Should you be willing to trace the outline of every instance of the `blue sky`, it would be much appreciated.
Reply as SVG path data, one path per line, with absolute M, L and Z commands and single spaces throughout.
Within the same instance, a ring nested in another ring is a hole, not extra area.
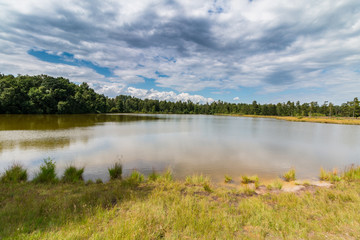
M 84 2 L 71 0 L 61 1 L 46 1 L 26 0 L 12 1 L 0 0 L 0 72 L 7 74 L 45 74 L 65 77 L 76 83 L 87 82 L 98 92 L 113 97 L 119 94 L 127 94 L 142 98 L 164 99 L 172 101 L 189 100 L 202 103 L 217 100 L 232 102 L 249 102 L 273 103 L 299 100 L 303 102 L 316 101 L 320 103 L 327 101 L 339 104 L 360 96 L 360 2 L 356 0 L 322 1 L 282 0 L 174 1 L 145 0 L 125 1 L 96 0 Z

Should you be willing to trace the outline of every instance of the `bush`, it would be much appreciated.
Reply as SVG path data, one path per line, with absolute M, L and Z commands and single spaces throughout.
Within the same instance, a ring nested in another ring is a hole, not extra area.
M 122 165 L 120 163 L 116 162 L 113 166 L 113 167 L 108 169 L 109 174 L 110 176 L 110 180 L 114 180 L 117 179 L 121 180 L 122 178 Z
M 44 159 L 44 163 L 40 166 L 40 171 L 36 174 L 34 180 L 33 178 L 33 182 L 38 183 L 54 183 L 58 181 L 57 177 L 56 176 L 55 167 L 56 169 L 55 162 L 50 158 L 46 158 L 48 159 Z
M 84 171 L 84 168 L 77 169 L 75 166 L 70 166 L 65 169 L 64 174 L 62 178 L 62 181 L 68 183 L 75 183 L 81 181 L 83 181 L 83 177 L 82 175 Z
M 283 175 L 283 178 L 288 182 L 296 180 L 295 171 L 295 169 L 293 168 L 291 169 L 286 173 Z
M 11 182 L 16 183 L 23 182 L 27 181 L 28 176 L 27 174 L 27 170 L 23 168 L 20 164 L 13 164 L 10 168 L 5 171 L 5 172 L 1 177 L 1 182 L 5 183 L 9 183 Z

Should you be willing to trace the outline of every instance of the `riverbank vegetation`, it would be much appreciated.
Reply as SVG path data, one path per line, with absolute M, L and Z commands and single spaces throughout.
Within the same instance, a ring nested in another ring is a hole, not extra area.
M 328 119 L 320 118 L 319 122 L 323 121 L 335 123 L 342 123 L 332 117 L 356 118 L 360 116 L 360 110 L 359 101 L 356 97 L 351 101 L 338 105 L 328 102 L 320 104 L 316 102 L 304 103 L 287 101 L 289 102 L 273 104 L 260 104 L 254 101 L 251 104 L 241 103 L 236 104 L 219 101 L 204 104 L 194 103 L 190 101 L 184 102 L 175 102 L 154 100 L 146 99 L 144 100 L 129 96 L 121 95 L 114 98 L 110 98 L 101 94 L 97 94 L 86 82 L 79 85 L 72 83 L 67 79 L 60 77 L 56 78 L 46 75 L 30 76 L 26 75 L 22 76 L 4 75 L 0 75 L 0 113 L 21 114 L 40 114 L 103 113 L 163 113 L 186 114 L 228 114 L 294 117 L 286 120 L 300 120 L 299 117 L 308 116 L 317 119 L 320 117 L 328 117 Z M 306 117 L 301 121 L 307 121 Z
M 310 182 L 294 183 L 292 189 L 298 186 L 299 191 L 288 191 L 287 183 L 277 180 L 267 186 L 260 184 L 255 187 L 253 180 L 259 181 L 257 177 L 244 177 L 244 183 L 235 183 L 223 185 L 217 185 L 204 175 L 192 175 L 184 181 L 173 180 L 171 170 L 163 174 L 153 173 L 147 180 L 141 173 L 134 171 L 130 176 L 103 183 L 83 182 L 82 177 L 77 181 L 54 181 L 39 183 L 16 178 L 12 181 L 4 181 L 12 174 L 27 171 L 18 164 L 6 170 L 1 176 L 0 191 L 0 239 L 157 239 L 161 238 L 180 239 L 261 239 L 266 238 L 305 239 L 309 238 L 320 239 L 358 239 L 360 235 L 360 216 L 358 212 L 360 205 L 360 168 L 352 166 L 343 173 L 336 173 L 339 177 L 339 181 L 335 181 L 331 187 L 320 187 Z

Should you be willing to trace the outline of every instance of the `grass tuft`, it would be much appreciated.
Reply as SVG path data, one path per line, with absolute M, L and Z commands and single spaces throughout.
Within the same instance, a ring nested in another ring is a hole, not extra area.
M 210 178 L 206 176 L 202 175 L 204 174 L 196 175 L 197 174 L 190 176 L 186 177 L 185 183 L 189 185 L 199 185 L 210 184 Z
M 155 181 L 161 177 L 160 173 L 159 175 L 155 170 L 152 170 L 152 173 L 148 176 L 148 180 L 153 181 Z
M 288 182 L 296 180 L 295 171 L 295 169 L 293 168 L 291 169 L 286 173 L 283 175 L 283 178 Z
M 33 180 L 33 182 L 38 183 L 54 183 L 58 182 L 58 178 L 57 178 L 55 170 L 56 166 L 55 162 L 50 158 L 46 158 L 41 166 L 40 167 L 40 171 L 37 173 L 36 174 Z
M 103 182 L 101 178 L 97 178 L 99 179 L 96 179 L 95 183 L 98 184 L 103 184 Z
M 281 190 L 283 185 L 282 181 L 279 179 L 278 179 L 274 181 L 271 186 L 271 189 L 274 189 Z
M 131 185 L 137 185 L 142 182 L 144 181 L 144 175 L 137 171 L 138 170 L 133 170 L 131 174 L 126 180 L 126 182 L 130 184 Z
M 213 192 L 213 191 L 210 186 L 210 183 L 205 183 L 204 182 L 203 187 L 205 191 L 210 193 Z
M 232 181 L 232 177 L 231 177 L 227 175 L 225 175 L 225 178 L 224 182 L 227 183 L 231 183 Z
M 161 175 L 160 179 L 164 180 L 165 181 L 173 181 L 173 174 L 171 169 L 169 168 L 164 172 L 165 173 Z
M 240 181 L 244 184 L 254 183 L 255 185 L 256 190 L 259 186 L 259 179 L 257 175 L 251 176 L 249 177 L 245 175 L 243 176 L 242 177 L 242 181 Z
M 121 180 L 122 178 L 122 164 L 118 162 L 117 162 L 110 168 L 108 168 L 108 171 L 110 176 L 110 180 Z
M 4 183 L 13 183 L 26 182 L 28 177 L 27 170 L 22 167 L 22 165 L 18 164 L 14 164 L 9 168 L 8 168 L 2 176 L 1 175 L 0 181 Z
M 76 183 L 84 180 L 82 175 L 84 171 L 84 168 L 77 169 L 75 166 L 70 166 L 65 169 L 64 174 L 62 178 L 62 181 L 66 183 Z
M 326 171 L 325 169 L 321 168 L 320 171 L 320 180 L 324 181 L 337 182 L 341 180 L 341 178 L 338 174 L 337 169 L 333 169 L 333 171 Z
M 343 178 L 347 181 L 352 181 L 359 180 L 360 178 L 360 166 L 355 167 L 353 164 L 351 167 L 344 171 L 343 176 Z

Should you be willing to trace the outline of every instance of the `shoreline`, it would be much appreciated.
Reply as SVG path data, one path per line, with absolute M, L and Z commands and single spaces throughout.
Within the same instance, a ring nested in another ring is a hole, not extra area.
M 309 117 L 305 116 L 303 117 L 283 116 L 277 116 L 257 115 L 251 115 L 231 114 L 216 114 L 214 115 L 221 116 L 226 116 L 241 117 L 262 118 L 268 118 L 287 121 L 298 122 L 308 122 L 319 123 L 332 124 L 353 125 L 360 125 L 360 118 L 355 118 L 335 117 Z

